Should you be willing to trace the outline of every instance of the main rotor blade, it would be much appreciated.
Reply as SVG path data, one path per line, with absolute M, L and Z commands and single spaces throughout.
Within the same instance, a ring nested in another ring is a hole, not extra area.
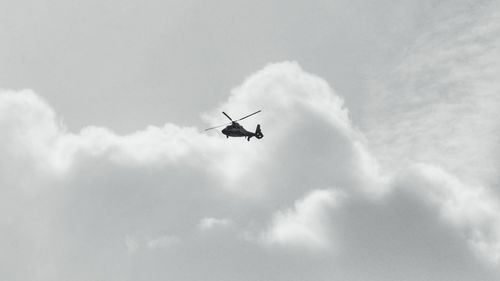
M 235 121 L 239 121 L 249 117 L 262 111 L 260 110 L 259 110 L 255 112 L 239 119 Z
M 230 117 L 224 112 L 222 112 L 226 117 L 232 121 L 233 121 L 231 117 Z
M 225 126 L 232 124 L 233 123 L 227 123 L 225 124 L 213 127 L 208 128 L 203 131 L 207 131 L 213 129 L 214 129 Z

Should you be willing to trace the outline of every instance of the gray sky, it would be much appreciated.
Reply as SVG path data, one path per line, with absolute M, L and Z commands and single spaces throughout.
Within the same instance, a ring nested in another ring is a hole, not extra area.
M 422 26 L 429 25 L 442 8 L 441 1 L 323 1 L 194 1 L 122 1 L 86 1 L 82 3 L 63 1 L 3 1 L 0 5 L 1 63 L 0 82 L 2 87 L 15 89 L 32 88 L 45 97 L 60 113 L 69 127 L 76 130 L 89 124 L 105 125 L 123 133 L 141 128 L 149 124 L 161 125 L 167 120 L 185 125 L 201 125 L 198 113 L 206 111 L 223 101 L 230 89 L 241 83 L 241 79 L 268 63 L 295 59 L 305 68 L 324 77 L 345 97 L 352 111 L 358 112 L 364 93 L 364 82 L 372 69 L 385 68 L 391 64 L 393 57 L 401 54 L 421 31 Z
M 500 9 L 494 1 L 295 1 L 148 1 L 129 1 L 58 1 L 0 1 L 0 247 L 0 280 L 363 280 L 498 280 L 500 276 L 500 229 L 499 154 L 500 122 L 497 117 L 500 67 Z M 225 122 L 222 110 L 237 118 L 259 109 L 264 111 L 241 123 L 250 130 L 260 123 L 265 137 L 260 140 L 227 139 L 216 131 L 205 133 L 203 128 Z

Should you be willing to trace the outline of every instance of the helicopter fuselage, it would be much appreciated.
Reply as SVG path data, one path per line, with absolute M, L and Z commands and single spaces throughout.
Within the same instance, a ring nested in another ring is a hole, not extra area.
M 242 126 L 236 122 L 234 122 L 234 123 L 226 127 L 222 130 L 222 133 L 228 137 L 246 137 L 253 136 L 256 134 L 255 133 L 247 131 L 247 130 L 242 127 L 244 126 Z
M 232 124 L 226 127 L 222 130 L 222 132 L 227 138 L 232 137 L 246 137 L 249 141 L 251 137 L 255 137 L 259 139 L 263 137 L 263 135 L 260 128 L 260 125 L 257 125 L 256 132 L 252 132 L 248 131 L 241 126 L 241 125 L 236 122 L 233 122 Z

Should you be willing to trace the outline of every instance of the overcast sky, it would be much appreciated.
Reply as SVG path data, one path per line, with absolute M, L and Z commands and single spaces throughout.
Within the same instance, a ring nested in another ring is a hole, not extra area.
M 223 280 L 318 280 L 359 281 L 500 280 L 500 254 L 500 95 L 500 6 L 494 1 L 383 0 L 379 1 L 198 1 L 83 1 L 0 1 L 0 254 L 0 280 Z M 205 133 L 202 129 L 226 122 L 221 110 L 237 118 L 261 109 L 261 113 L 241 122 L 250 131 L 260 124 L 265 137 L 259 140 L 227 139 L 217 130 Z

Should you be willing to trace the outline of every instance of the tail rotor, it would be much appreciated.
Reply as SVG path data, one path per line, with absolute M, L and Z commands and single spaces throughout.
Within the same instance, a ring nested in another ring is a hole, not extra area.
M 258 124 L 256 128 L 255 135 L 256 138 L 259 139 L 263 138 L 264 135 L 263 134 L 260 127 L 260 124 Z

